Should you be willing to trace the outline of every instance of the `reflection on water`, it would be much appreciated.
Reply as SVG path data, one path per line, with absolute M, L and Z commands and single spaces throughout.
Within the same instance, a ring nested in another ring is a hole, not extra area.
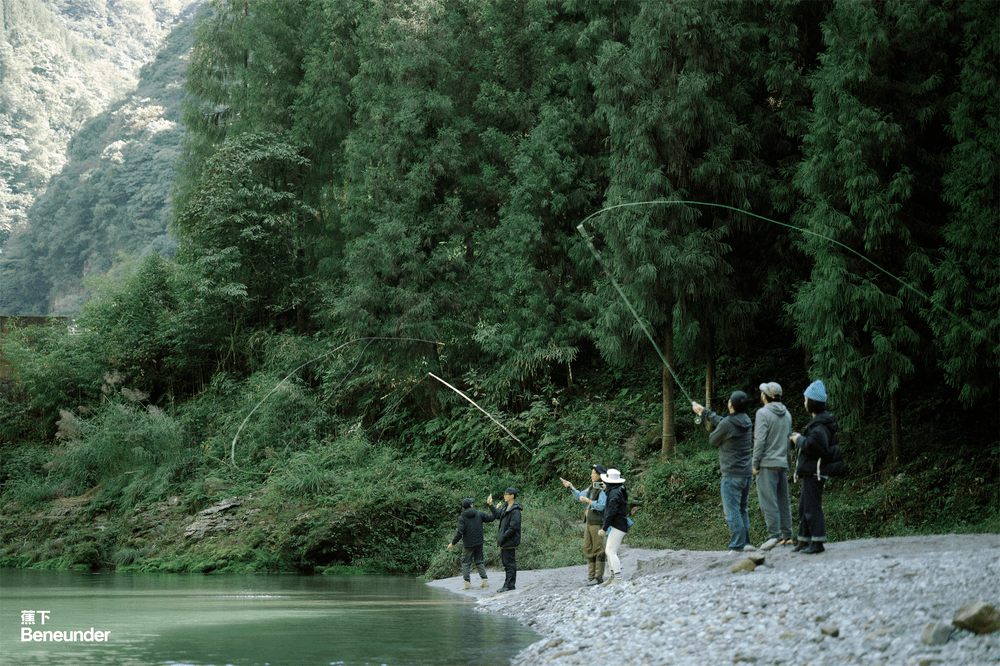
M 117 664 L 123 666 L 165 664 L 203 666 L 288 666 L 386 664 L 501 665 L 539 636 L 508 618 L 475 612 L 471 601 L 405 577 L 333 577 L 284 575 L 100 574 L 0 569 L 0 664 L 25 665 Z M 69 632 L 92 630 L 109 633 L 105 642 L 53 640 Z M 48 641 L 22 640 L 25 631 Z

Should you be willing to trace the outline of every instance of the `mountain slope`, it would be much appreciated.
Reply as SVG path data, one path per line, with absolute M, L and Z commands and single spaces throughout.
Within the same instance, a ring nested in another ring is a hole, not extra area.
M 5 314 L 40 314 L 75 311 L 85 273 L 106 269 L 119 251 L 140 251 L 158 236 L 158 248 L 165 242 L 165 224 L 172 165 L 179 154 L 181 82 L 192 17 L 202 0 L 159 0 L 116 3 L 55 0 L 2 0 L 3 38 L 0 42 L 0 241 L 5 241 L 0 261 L 0 310 Z

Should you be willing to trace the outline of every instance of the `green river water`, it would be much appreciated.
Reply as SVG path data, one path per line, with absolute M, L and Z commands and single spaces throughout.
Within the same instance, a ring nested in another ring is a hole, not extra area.
M 15 666 L 47 665 L 196 666 L 462 665 L 503 666 L 521 649 L 540 637 L 510 618 L 476 612 L 470 600 L 407 577 L 349 576 L 147 574 L 62 572 L 0 569 L 0 664 Z

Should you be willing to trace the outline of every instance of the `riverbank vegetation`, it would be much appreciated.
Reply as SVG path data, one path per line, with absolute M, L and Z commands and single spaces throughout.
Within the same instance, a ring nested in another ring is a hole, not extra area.
M 688 407 L 692 398 L 722 409 L 730 392 L 778 380 L 799 429 L 807 422 L 799 397 L 811 378 L 825 380 L 841 430 L 849 474 L 833 482 L 825 498 L 832 539 L 1000 529 L 1000 321 L 996 61 L 1000 22 L 988 2 L 548 2 L 371 2 L 301 0 L 257 3 L 250 13 L 217 1 L 198 29 L 187 81 L 186 156 L 172 202 L 176 257 L 132 256 L 98 282 L 73 329 L 25 327 L 3 338 L 3 357 L 12 378 L 0 397 L 1 565 L 113 568 L 150 571 L 455 572 L 456 556 L 445 552 L 463 496 L 482 501 L 515 484 L 526 508 L 522 568 L 579 563 L 581 513 L 556 480 L 561 474 L 584 485 L 591 461 L 619 468 L 628 481 L 636 525 L 629 542 L 649 547 L 721 549 L 728 534 L 718 500 L 718 459 Z M 754 497 L 750 499 L 755 541 L 764 535 Z

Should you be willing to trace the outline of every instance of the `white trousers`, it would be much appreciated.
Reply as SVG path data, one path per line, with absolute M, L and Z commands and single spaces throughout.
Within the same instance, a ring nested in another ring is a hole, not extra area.
M 607 534 L 607 539 L 605 551 L 609 567 L 612 573 L 618 574 L 621 573 L 621 565 L 617 552 L 626 533 L 611 526 Z

